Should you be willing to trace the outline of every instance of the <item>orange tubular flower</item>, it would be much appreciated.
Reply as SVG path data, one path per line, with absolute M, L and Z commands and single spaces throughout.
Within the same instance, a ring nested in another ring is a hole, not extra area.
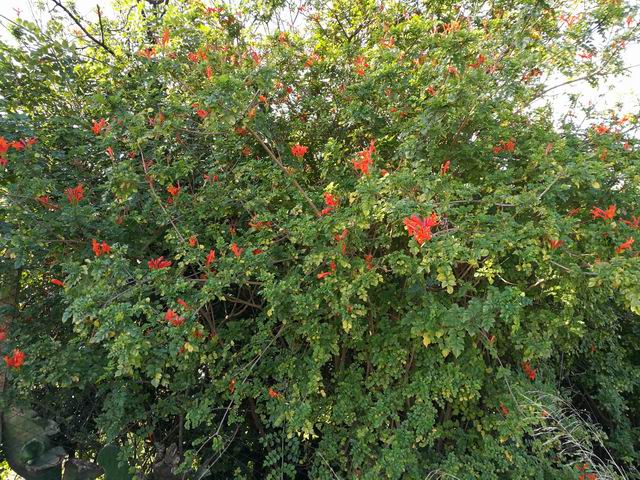
M 102 254 L 107 254 L 111 252 L 111 247 L 104 241 L 103 240 L 101 244 L 94 239 L 92 241 L 92 249 L 96 257 L 98 257 Z
M 50 199 L 48 195 L 42 195 L 37 197 L 36 196 L 36 200 L 44 207 L 51 210 L 55 210 L 59 208 L 58 206 L 50 202 Z
M 272 388 L 270 387 L 268 391 L 268 393 L 269 397 L 273 398 L 277 398 L 281 397 L 281 394 L 276 391 Z
M 557 249 L 565 243 L 563 240 L 555 239 L 549 239 L 547 240 L 550 246 L 553 250 Z
M 323 279 L 328 276 L 329 276 L 336 271 L 336 265 L 334 261 L 332 260 L 330 263 L 330 271 L 320 272 L 322 273 L 317 274 L 317 278 L 319 279 Z
M 368 254 L 364 256 L 364 258 L 365 264 L 367 268 L 367 270 L 372 270 L 373 268 L 373 256 L 372 254 Z
M 635 229 L 639 229 L 640 227 L 640 215 L 638 216 L 631 216 L 630 220 L 623 220 L 623 222 L 631 228 Z
M 238 243 L 233 243 L 230 247 L 234 255 L 234 256 L 239 257 L 241 256 L 244 250 L 244 248 L 239 248 L 237 244 Z
M 4 137 L 0 136 L 0 155 L 7 153 L 9 149 L 10 145 L 10 144 Z
M 137 55 L 141 57 L 149 59 L 153 58 L 156 54 L 156 51 L 154 47 L 146 47 L 148 48 L 144 48 L 137 52 Z
M 165 28 L 163 31 L 162 37 L 160 42 L 161 46 L 166 47 L 169 42 L 170 38 L 170 32 L 168 28 Z
M 631 237 L 616 248 L 615 251 L 618 254 L 622 253 L 623 251 L 627 249 L 631 249 L 633 244 L 635 240 L 633 237 Z

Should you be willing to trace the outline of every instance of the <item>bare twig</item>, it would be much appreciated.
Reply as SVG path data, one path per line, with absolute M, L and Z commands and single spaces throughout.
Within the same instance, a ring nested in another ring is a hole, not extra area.
M 99 5 L 96 6 L 100 29 L 101 33 L 101 40 L 104 45 L 105 43 L 104 32 L 104 28 L 103 24 L 101 11 Z
M 331 466 L 324 457 L 319 450 L 317 452 L 319 456 L 327 466 L 330 470 L 334 477 L 338 480 L 340 480 L 340 478 L 335 472 Z
M 116 56 L 115 52 L 102 41 L 98 39 L 89 32 L 82 24 L 79 18 L 72 13 L 60 0 L 52 0 L 54 4 L 62 9 L 71 19 L 87 36 L 91 40 L 110 54 L 115 57 Z M 102 21 L 101 26 L 102 28 Z
M 321 213 L 308 195 L 295 178 L 292 177 L 285 167 L 281 160 L 267 144 L 263 140 L 257 133 L 250 129 L 248 130 L 251 134 L 260 144 L 272 160 L 290 180 L 303 197 L 314 212 L 316 216 L 320 217 Z
M 538 195 L 537 199 L 539 200 L 543 199 L 542 198 L 552 187 L 556 183 L 562 178 L 562 175 L 559 175 Z
M 225 298 L 234 303 L 245 305 L 251 307 L 258 309 L 262 309 L 262 305 L 261 305 L 244 300 L 234 297 L 225 294 Z
M 166 215 L 169 221 L 180 239 L 182 243 L 186 244 L 187 241 L 182 234 L 176 225 L 172 217 L 169 213 L 165 207 L 162 202 L 154 187 L 152 182 L 149 182 L 150 190 L 157 201 L 164 214 Z M 144 173 L 147 174 L 147 168 L 145 160 L 144 155 L 139 144 L 138 147 L 141 156 Z

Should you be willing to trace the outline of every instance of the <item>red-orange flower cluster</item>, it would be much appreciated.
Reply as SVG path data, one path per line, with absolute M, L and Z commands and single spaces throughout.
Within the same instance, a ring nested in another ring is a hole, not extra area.
M 324 196 L 325 204 L 325 208 L 321 211 L 321 215 L 325 215 L 331 212 L 332 210 L 338 206 L 339 202 L 331 193 L 327 192 L 326 192 L 322 195 Z
M 272 388 L 271 387 L 268 389 L 268 393 L 269 397 L 273 398 L 277 398 L 281 397 L 281 394 Z
M 477 57 L 476 61 L 470 64 L 469 65 L 470 68 L 478 68 L 483 64 L 485 63 L 486 59 L 486 58 L 481 52 Z
M 318 279 L 323 279 L 336 271 L 336 265 L 334 261 L 332 260 L 330 263 L 330 271 L 327 271 L 316 274 Z
M 354 65 L 356 74 L 360 76 L 364 76 L 365 74 L 365 70 L 370 67 L 369 66 L 364 56 L 358 56 L 354 61 Z
M 149 59 L 153 58 L 156 55 L 156 51 L 154 47 L 147 47 L 142 49 L 137 52 L 137 55 L 144 58 Z
M 44 207 L 50 210 L 55 210 L 59 208 L 58 205 L 51 203 L 50 199 L 48 195 L 42 195 L 37 197 L 36 196 L 36 200 Z
M 352 160 L 353 165 L 356 170 L 361 172 L 364 176 L 369 174 L 369 168 L 372 163 L 372 153 L 376 152 L 375 143 L 375 139 L 372 139 L 370 143 L 369 147 L 357 153 L 359 159 Z
M 431 229 L 439 224 L 439 222 L 435 212 L 426 218 L 422 218 L 417 215 L 413 215 L 410 217 L 405 218 L 403 222 L 409 234 L 413 236 L 419 245 L 423 245 L 425 241 L 431 240 Z
M 196 52 L 188 52 L 187 57 L 191 62 L 195 63 L 199 63 L 201 61 L 206 61 L 207 59 L 207 55 L 205 50 L 204 49 L 200 49 Z
M 18 349 L 14 349 L 11 356 L 5 355 L 4 360 L 8 367 L 17 369 L 21 367 L 24 363 L 25 356 L 24 352 L 23 352 Z
M 81 201 L 84 197 L 84 191 L 83 186 L 80 184 L 75 187 L 70 187 L 65 190 L 65 193 L 70 204 L 74 205 Z
M 501 140 L 499 144 L 493 147 L 493 153 L 497 154 L 503 152 L 501 151 L 514 152 L 515 150 L 516 144 L 514 140 L 510 138 L 508 141 Z
M 170 309 L 165 313 L 164 319 L 165 318 L 172 326 L 177 327 L 183 324 L 185 320 L 184 318 L 180 316 L 174 311 Z
M 176 197 L 180 192 L 181 191 L 181 187 L 173 185 L 169 185 L 171 186 L 167 187 L 167 191 L 172 197 Z
M 587 471 L 590 467 L 589 468 L 589 464 L 585 463 L 581 465 L 576 465 L 576 469 L 581 473 L 578 478 L 578 480 L 597 480 L 597 478 L 596 474 L 592 473 L 588 473 Z
M 272 227 L 272 222 L 270 221 L 260 221 L 256 220 L 256 216 L 254 216 L 252 220 L 248 222 L 248 226 L 256 230 L 260 230 L 270 228 Z
M 98 257 L 102 254 L 109 254 L 111 251 L 111 247 L 104 241 L 100 243 L 94 239 L 92 241 L 92 249 L 96 257 Z
M 594 127 L 594 129 L 595 133 L 599 135 L 603 135 L 610 132 L 610 128 L 603 124 L 600 124 Z
M 522 369 L 523 371 L 531 381 L 535 381 L 537 373 L 537 369 L 533 368 L 532 367 L 529 361 L 526 361 L 522 363 Z
M 615 217 L 616 211 L 616 205 L 614 204 L 609 206 L 605 211 L 597 207 L 593 207 L 591 211 L 592 217 L 593 219 L 600 218 L 604 220 L 611 220 Z
M 291 147 L 291 152 L 293 156 L 299 159 L 302 159 L 307 152 L 309 147 L 298 144 L 295 145 Z
M 92 131 L 95 136 L 99 135 L 106 125 L 106 120 L 103 118 L 99 118 L 101 119 L 97 121 L 95 120 L 92 121 Z
M 163 256 L 161 256 L 155 259 L 150 259 L 148 262 L 148 268 L 151 270 L 158 270 L 170 267 L 172 265 L 171 261 L 166 260 L 165 261 Z
M 160 41 L 160 45 L 164 47 L 166 47 L 169 42 L 170 38 L 170 32 L 168 28 L 163 29 L 163 33 Z
M 374 266 L 373 265 L 373 255 L 371 254 L 366 254 L 364 257 L 365 264 L 368 270 L 372 270 Z
M 342 254 L 345 255 L 346 253 L 346 242 L 345 240 L 348 234 L 348 229 L 344 228 L 341 234 L 338 234 L 334 235 L 334 239 L 339 243 Z

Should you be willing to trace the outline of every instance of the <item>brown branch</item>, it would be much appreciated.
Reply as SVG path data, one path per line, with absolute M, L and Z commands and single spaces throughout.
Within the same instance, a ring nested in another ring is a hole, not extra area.
M 265 433 L 265 430 L 260 419 L 257 414 L 256 409 L 256 403 L 252 397 L 248 397 L 247 402 L 249 406 L 249 411 L 254 427 L 259 434 L 260 437 L 264 437 Z
M 98 39 L 94 36 L 85 28 L 77 17 L 66 7 L 62 4 L 60 0 L 52 0 L 54 4 L 62 9 L 81 30 L 96 44 L 102 48 L 110 54 L 115 57 L 116 55 L 114 51 L 110 48 L 102 41 Z
M 454 233 L 454 232 L 458 231 L 458 228 L 457 227 L 454 227 L 443 230 L 442 230 L 432 233 L 431 237 L 436 237 Z
M 100 29 L 101 35 L 101 40 L 103 44 L 105 43 L 104 34 L 104 28 L 102 18 L 101 10 L 99 6 L 100 5 L 96 5 L 97 12 L 98 16 Z
M 257 133 L 250 129 L 248 130 L 251 134 L 260 144 L 272 160 L 290 180 L 306 201 L 317 217 L 321 217 L 321 212 L 315 205 L 311 199 L 295 178 L 293 178 L 287 170 L 281 160 L 273 151 L 262 139 Z
M 262 309 L 263 306 L 258 304 L 243 300 L 239 298 L 234 297 L 227 295 L 225 295 L 225 299 L 228 300 L 233 303 L 245 305 L 258 309 Z
M 562 175 L 558 175 L 545 189 L 545 190 L 538 195 L 537 199 L 538 201 L 542 199 L 542 198 L 562 177 Z
M 187 244 L 187 241 L 182 234 L 176 225 L 172 217 L 163 204 L 153 185 L 153 178 L 148 183 L 151 191 L 154 197 L 157 201 L 159 205 L 163 212 L 167 217 L 172 226 L 183 244 Z M 145 174 L 148 174 L 146 163 L 141 147 L 138 144 L 138 148 L 141 156 L 143 169 Z

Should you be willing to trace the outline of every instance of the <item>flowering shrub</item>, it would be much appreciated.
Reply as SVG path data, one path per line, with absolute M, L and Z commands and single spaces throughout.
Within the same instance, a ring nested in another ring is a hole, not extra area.
M 59 9 L 45 31 L 19 18 L 11 28 L 15 40 L 0 47 L 0 167 L 2 278 L 3 405 L 29 408 L 59 424 L 58 444 L 78 458 L 92 459 L 105 443 L 115 444 L 140 478 L 305 478 L 420 479 L 439 474 L 463 478 L 588 478 L 599 470 L 594 461 L 615 464 L 630 477 L 640 459 L 640 261 L 637 248 L 640 186 L 636 112 L 618 111 L 574 123 L 570 114 L 554 125 L 551 104 L 537 107 L 554 88 L 554 74 L 594 81 L 621 70 L 620 52 L 638 37 L 637 11 L 630 1 L 590 1 L 579 11 L 540 2 L 398 2 L 249 3 L 244 7 L 195 1 L 141 2 L 122 0 L 120 16 L 93 24 L 78 18 L 85 31 L 66 37 L 67 12 Z M 521 400 L 531 390 L 564 399 L 606 434 L 606 455 L 585 458 L 582 451 L 536 435 L 550 421 L 545 408 Z M 286 31 L 281 30 L 289 16 L 298 18 Z

